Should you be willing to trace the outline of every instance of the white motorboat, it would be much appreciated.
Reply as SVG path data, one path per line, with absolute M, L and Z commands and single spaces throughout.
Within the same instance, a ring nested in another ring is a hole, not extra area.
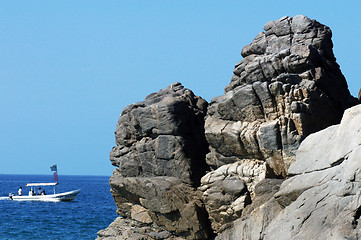
M 29 183 L 24 186 L 27 187 L 32 187 L 49 186 L 53 186 L 54 188 L 54 193 L 52 194 L 32 195 L 21 195 L 21 196 L 10 193 L 8 197 L 12 200 L 21 201 L 70 201 L 74 200 L 81 190 L 80 189 L 62 193 L 56 193 L 55 188 L 56 185 L 58 185 L 58 181 L 53 183 Z

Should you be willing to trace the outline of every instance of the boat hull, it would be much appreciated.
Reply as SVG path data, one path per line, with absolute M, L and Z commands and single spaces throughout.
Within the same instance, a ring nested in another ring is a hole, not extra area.
M 53 194 L 45 195 L 25 196 L 10 196 L 11 201 L 12 200 L 19 201 L 70 201 L 74 200 L 81 190 L 79 189 L 77 190 L 71 191 L 63 193 Z

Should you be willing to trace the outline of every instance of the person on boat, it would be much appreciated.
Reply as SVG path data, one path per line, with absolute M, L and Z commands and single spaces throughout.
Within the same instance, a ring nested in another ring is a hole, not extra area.
M 42 191 L 41 187 L 39 187 L 37 195 L 42 195 Z
M 33 196 L 33 192 L 34 192 L 32 188 L 31 188 L 29 192 L 29 196 Z
M 41 193 L 41 195 L 46 195 L 45 191 L 44 189 Z
M 22 187 L 20 187 L 18 191 L 18 195 L 21 196 L 23 195 L 22 191 Z

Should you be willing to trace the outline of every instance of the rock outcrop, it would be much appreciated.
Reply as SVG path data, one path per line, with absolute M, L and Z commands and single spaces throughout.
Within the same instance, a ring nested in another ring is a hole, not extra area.
M 110 180 L 111 191 L 118 209 L 117 213 L 128 220 L 117 220 L 123 224 L 131 223 L 136 226 L 138 222 L 142 223 L 142 229 L 148 229 L 141 232 L 127 232 L 137 234 L 129 239 L 136 239 L 138 235 L 146 238 L 163 231 L 169 232 L 171 236 L 176 236 L 191 239 L 205 239 L 210 237 L 212 233 L 209 222 L 207 212 L 201 200 L 201 193 L 195 189 L 200 185 L 200 180 L 208 168 L 204 158 L 209 150 L 204 134 L 204 119 L 208 103 L 203 99 L 194 95 L 192 91 L 186 89 L 179 83 L 175 83 L 170 86 L 148 96 L 144 101 L 131 105 L 124 109 L 119 119 L 115 133 L 116 143 L 110 154 L 110 159 L 113 165 L 117 167 Z M 125 225 L 122 229 L 129 229 Z M 104 232 L 101 236 L 107 236 Z
M 333 126 L 310 136 L 302 143 L 297 154 L 297 160 L 290 166 L 289 173 L 295 176 L 288 179 L 282 184 L 279 192 L 274 195 L 276 199 L 284 208 L 266 229 L 264 239 L 314 239 L 358 239 L 361 235 L 361 228 L 358 224 L 361 213 L 361 201 L 360 197 L 361 179 L 361 104 L 345 111 L 344 117 L 339 125 Z
M 231 82 L 225 89 L 225 95 L 212 99 L 208 111 L 206 122 L 206 137 L 211 147 L 211 151 L 207 157 L 207 163 L 214 168 L 237 161 L 244 158 L 252 158 L 266 161 L 278 176 L 286 176 L 288 167 L 295 160 L 295 153 L 303 139 L 307 136 L 328 126 L 339 123 L 345 109 L 357 103 L 347 90 L 347 84 L 332 51 L 331 31 L 328 27 L 306 17 L 300 15 L 293 18 L 289 17 L 284 17 L 276 21 L 271 21 L 264 26 L 265 31 L 258 34 L 251 44 L 244 47 L 242 51 L 243 60 L 236 65 Z
M 179 83 L 175 83 L 168 87 L 150 95 L 144 101 L 127 106 L 120 116 L 115 133 L 116 143 L 110 154 L 110 160 L 116 168 L 110 180 L 111 191 L 120 217 L 106 229 L 98 233 L 99 239 L 213 239 L 301 239 L 341 237 L 356 236 L 361 209 L 358 199 L 360 149 L 360 123 L 361 110 L 360 106 L 347 110 L 343 118 L 344 111 L 360 102 L 349 94 L 346 81 L 333 54 L 330 28 L 303 16 L 284 17 L 267 23 L 251 44 L 244 47 L 241 54 L 245 58 L 235 66 L 230 84 L 226 86 L 224 95 L 213 98 L 210 104 Z
M 173 237 L 171 233 L 156 226 L 152 226 L 146 223 L 141 222 L 136 220 L 126 219 L 127 218 L 118 217 L 114 222 L 110 224 L 108 228 L 98 232 L 98 239 L 117 240 L 115 239 L 124 240 L 146 240 L 161 239 L 176 240 L 180 240 L 180 238 Z
M 359 239 L 361 232 L 359 221 L 361 214 L 361 202 L 360 198 L 361 176 L 361 104 L 345 111 L 344 117 L 339 125 L 332 126 L 319 132 L 312 134 L 302 142 L 296 156 L 296 161 L 289 167 L 289 174 L 294 175 L 282 183 L 279 190 L 270 200 L 254 210 L 247 218 L 236 220 L 231 227 L 218 236 L 217 239 L 282 239 Z
M 175 177 L 180 179 L 184 182 L 193 185 L 199 185 L 200 179 L 208 168 L 204 161 L 204 157 L 208 150 L 208 145 L 204 137 L 204 117 L 206 113 L 207 103 L 204 99 L 195 96 L 192 91 L 186 89 L 179 83 L 175 83 L 157 93 L 150 94 L 144 101 L 133 104 L 124 109 L 119 119 L 115 133 L 116 143 L 117 146 L 113 148 L 110 154 L 110 159 L 113 165 L 117 167 L 118 172 L 124 177 L 142 177 L 165 176 Z
M 287 17 L 267 23 L 264 27 L 265 31 L 258 34 L 251 44 L 244 47 L 242 51 L 243 60 L 235 66 L 234 74 L 230 83 L 225 89 L 225 95 L 214 98 L 209 105 L 205 126 L 205 134 L 211 150 L 207 155 L 207 162 L 216 173 L 226 165 L 238 163 L 250 158 L 254 162 L 263 162 L 267 171 L 259 176 L 255 173 L 257 179 L 275 176 L 282 178 L 286 176 L 290 165 L 295 159 L 295 155 L 299 145 L 306 136 L 339 122 L 345 109 L 355 104 L 357 100 L 351 96 L 347 88 L 347 84 L 333 55 L 330 29 L 316 21 L 303 16 L 297 16 L 293 18 Z M 208 191 L 216 192 L 212 189 L 204 192 L 204 199 L 214 230 L 219 231 L 222 225 L 232 221 L 240 217 L 246 202 L 242 202 L 242 207 L 233 208 L 238 204 L 240 198 L 245 198 L 248 193 L 235 196 L 229 198 L 226 190 L 222 196 L 228 201 L 214 201 Z M 202 183 L 201 191 L 208 185 L 207 181 Z M 223 185 L 221 180 L 217 185 Z M 227 172 L 222 174 L 227 177 Z
M 265 179 L 267 171 L 265 162 L 248 159 L 243 159 L 243 160 L 230 164 L 224 165 L 217 169 L 206 174 L 201 180 L 201 187 L 198 189 L 203 192 L 202 199 L 206 205 L 207 210 L 212 224 L 212 229 L 217 232 L 221 229 L 222 225 L 230 222 L 240 217 L 244 209 L 251 203 L 255 196 L 255 189 L 258 183 Z

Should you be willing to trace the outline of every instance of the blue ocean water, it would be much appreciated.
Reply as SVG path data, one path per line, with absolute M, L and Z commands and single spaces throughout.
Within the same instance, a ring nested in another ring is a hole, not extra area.
M 8 196 L 9 192 L 17 193 L 18 187 L 23 186 L 23 194 L 28 194 L 28 188 L 24 188 L 24 184 L 32 182 L 52 182 L 52 175 L 0 175 L 0 239 L 4 240 L 11 239 L 96 239 L 98 231 L 105 228 L 117 217 L 115 212 L 116 208 L 114 201 L 110 193 L 110 186 L 108 185 L 109 177 L 101 176 L 59 176 L 59 183 L 57 192 L 64 192 L 78 189 L 82 189 L 75 201 L 67 202 L 41 202 L 17 201 L 5 200 L 4 196 Z M 53 187 L 46 187 L 47 193 L 52 193 Z

